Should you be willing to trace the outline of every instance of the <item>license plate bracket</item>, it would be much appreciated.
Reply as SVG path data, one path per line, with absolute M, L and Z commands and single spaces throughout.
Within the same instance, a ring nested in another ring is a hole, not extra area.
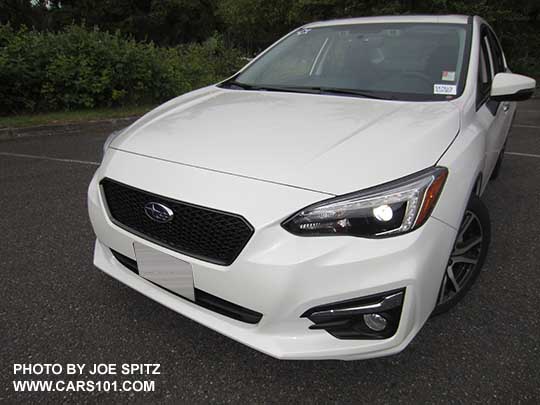
M 134 241 L 133 245 L 137 262 L 138 271 L 140 276 L 164 288 L 192 301 L 195 301 L 195 297 L 192 265 L 185 261 L 179 259 Z

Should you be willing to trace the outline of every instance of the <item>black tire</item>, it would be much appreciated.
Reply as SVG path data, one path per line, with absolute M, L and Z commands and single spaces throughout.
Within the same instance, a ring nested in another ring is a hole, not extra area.
M 505 153 L 506 143 L 505 143 L 499 154 L 498 159 L 490 177 L 490 180 L 494 180 L 498 178 L 499 176 L 501 171 Z
M 468 204 L 446 269 L 443 275 L 433 315 L 444 313 L 454 306 L 462 299 L 478 277 L 486 258 L 490 242 L 491 232 L 490 220 L 488 210 L 478 196 L 472 195 Z

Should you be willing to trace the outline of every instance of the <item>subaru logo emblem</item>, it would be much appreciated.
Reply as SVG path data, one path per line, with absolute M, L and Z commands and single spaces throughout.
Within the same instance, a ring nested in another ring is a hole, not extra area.
M 170 222 L 173 219 L 174 213 L 170 208 L 160 203 L 154 202 L 148 202 L 144 207 L 145 214 L 151 219 L 157 222 L 164 223 Z

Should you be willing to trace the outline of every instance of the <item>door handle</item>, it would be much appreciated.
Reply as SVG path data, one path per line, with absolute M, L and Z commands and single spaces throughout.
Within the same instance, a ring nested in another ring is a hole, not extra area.
M 505 113 L 509 111 L 508 110 L 510 109 L 510 104 L 509 102 L 505 102 L 504 104 L 503 102 L 503 110 Z

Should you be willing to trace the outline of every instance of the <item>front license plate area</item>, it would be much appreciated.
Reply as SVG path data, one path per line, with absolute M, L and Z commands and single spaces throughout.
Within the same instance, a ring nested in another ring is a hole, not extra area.
M 136 257 L 139 275 L 148 280 L 187 299 L 194 301 L 195 299 L 192 264 L 176 258 L 139 243 L 135 242 L 133 244 Z

